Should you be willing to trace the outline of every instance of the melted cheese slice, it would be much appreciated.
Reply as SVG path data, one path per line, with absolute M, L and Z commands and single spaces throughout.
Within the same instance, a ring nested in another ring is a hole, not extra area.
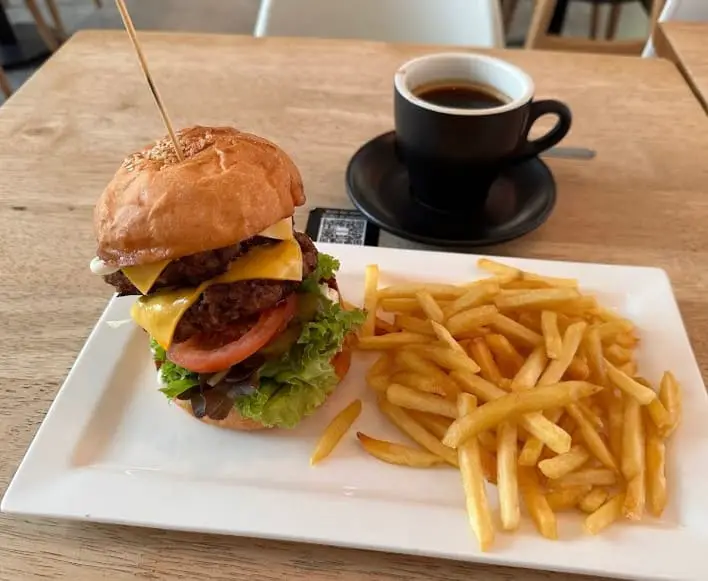
M 164 270 L 170 262 L 170 259 L 156 263 L 129 267 L 125 267 L 121 270 L 128 280 L 144 295 L 148 294 L 150 290 Z M 280 240 L 293 240 L 294 236 L 293 229 L 292 218 L 288 217 L 280 221 L 261 232 L 259 236 Z
M 166 260 L 155 263 L 137 266 L 125 267 L 121 269 L 126 278 L 143 294 L 147 294 L 161 274 L 170 262 L 170 260 Z
M 291 240 L 294 236 L 292 218 L 288 217 L 280 221 L 261 232 L 258 236 L 281 240 Z
M 299 244 L 293 238 L 271 246 L 256 247 L 229 265 L 229 270 L 221 275 L 203 283 L 198 288 L 159 291 L 149 296 L 140 297 L 132 306 L 131 315 L 135 322 L 149 333 L 163 348 L 169 349 L 177 324 L 188 308 L 192 306 L 209 286 L 216 284 L 231 283 L 243 280 L 264 279 L 302 281 L 302 252 Z

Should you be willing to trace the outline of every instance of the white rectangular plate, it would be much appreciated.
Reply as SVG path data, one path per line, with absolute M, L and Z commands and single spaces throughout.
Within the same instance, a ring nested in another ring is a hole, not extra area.
M 708 398 L 666 274 L 659 269 L 555 262 L 503 258 L 504 262 L 546 275 L 578 278 L 583 288 L 636 323 L 641 334 L 640 370 L 651 381 L 657 381 L 665 369 L 672 369 L 684 388 L 684 421 L 669 445 L 670 504 L 661 520 L 616 524 L 597 537 L 583 535 L 579 516 L 560 516 L 560 541 L 552 542 L 539 537 L 526 517 L 516 534 L 499 534 L 493 550 L 481 554 L 468 526 L 458 472 L 447 468 L 417 470 L 383 464 L 363 454 L 352 430 L 328 460 L 312 468 L 308 458 L 319 435 L 334 415 L 354 398 L 361 397 L 365 408 L 354 428 L 375 436 L 397 440 L 401 436 L 382 419 L 362 376 L 375 355 L 358 354 L 347 378 L 320 412 L 294 430 L 234 433 L 201 424 L 168 403 L 158 389 L 145 334 L 130 323 L 115 329 L 105 323 L 128 318 L 131 298 L 111 300 L 55 400 L 1 503 L 3 512 L 300 541 L 560 571 L 589 573 L 626 578 L 704 581 L 708 576 Z M 361 304 L 364 267 L 372 262 L 380 264 L 382 286 L 403 281 L 464 282 L 487 275 L 475 268 L 477 256 L 322 244 L 320 249 L 338 257 L 343 262 L 337 279 L 346 299 Z M 495 489 L 490 487 L 490 498 L 496 507 Z

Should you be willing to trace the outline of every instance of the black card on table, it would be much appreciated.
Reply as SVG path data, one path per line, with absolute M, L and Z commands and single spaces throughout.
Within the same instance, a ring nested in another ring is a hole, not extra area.
M 379 236 L 379 228 L 367 220 L 361 213 L 356 210 L 325 208 L 314 208 L 309 215 L 306 230 L 307 235 L 317 242 L 374 246 L 378 246 Z

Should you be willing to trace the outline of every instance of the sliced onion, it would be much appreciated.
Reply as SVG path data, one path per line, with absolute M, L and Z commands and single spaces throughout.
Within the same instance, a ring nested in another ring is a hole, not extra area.
M 123 326 L 132 322 L 132 319 L 126 319 L 122 320 L 106 321 L 106 324 L 111 328 L 115 329 Z
M 229 372 L 230 368 L 223 371 L 216 373 L 207 379 L 207 384 L 213 387 L 220 383 Z

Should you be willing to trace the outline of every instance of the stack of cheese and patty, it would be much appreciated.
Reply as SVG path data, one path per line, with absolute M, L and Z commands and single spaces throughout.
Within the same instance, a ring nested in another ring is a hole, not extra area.
M 305 202 L 301 177 L 294 163 L 283 150 L 268 140 L 230 128 L 193 127 L 177 133 L 185 158 L 180 162 L 168 137 L 126 158 L 95 207 L 94 221 L 98 250 L 91 267 L 122 295 L 141 295 L 131 308 L 132 319 L 150 335 L 153 355 L 159 368 L 163 393 L 200 419 L 228 428 L 292 427 L 322 404 L 349 368 L 349 354 L 345 347 L 348 334 L 364 321 L 362 312 L 342 309 L 334 274 L 339 264 L 330 256 L 319 253 L 307 235 L 293 231 L 293 209 Z

